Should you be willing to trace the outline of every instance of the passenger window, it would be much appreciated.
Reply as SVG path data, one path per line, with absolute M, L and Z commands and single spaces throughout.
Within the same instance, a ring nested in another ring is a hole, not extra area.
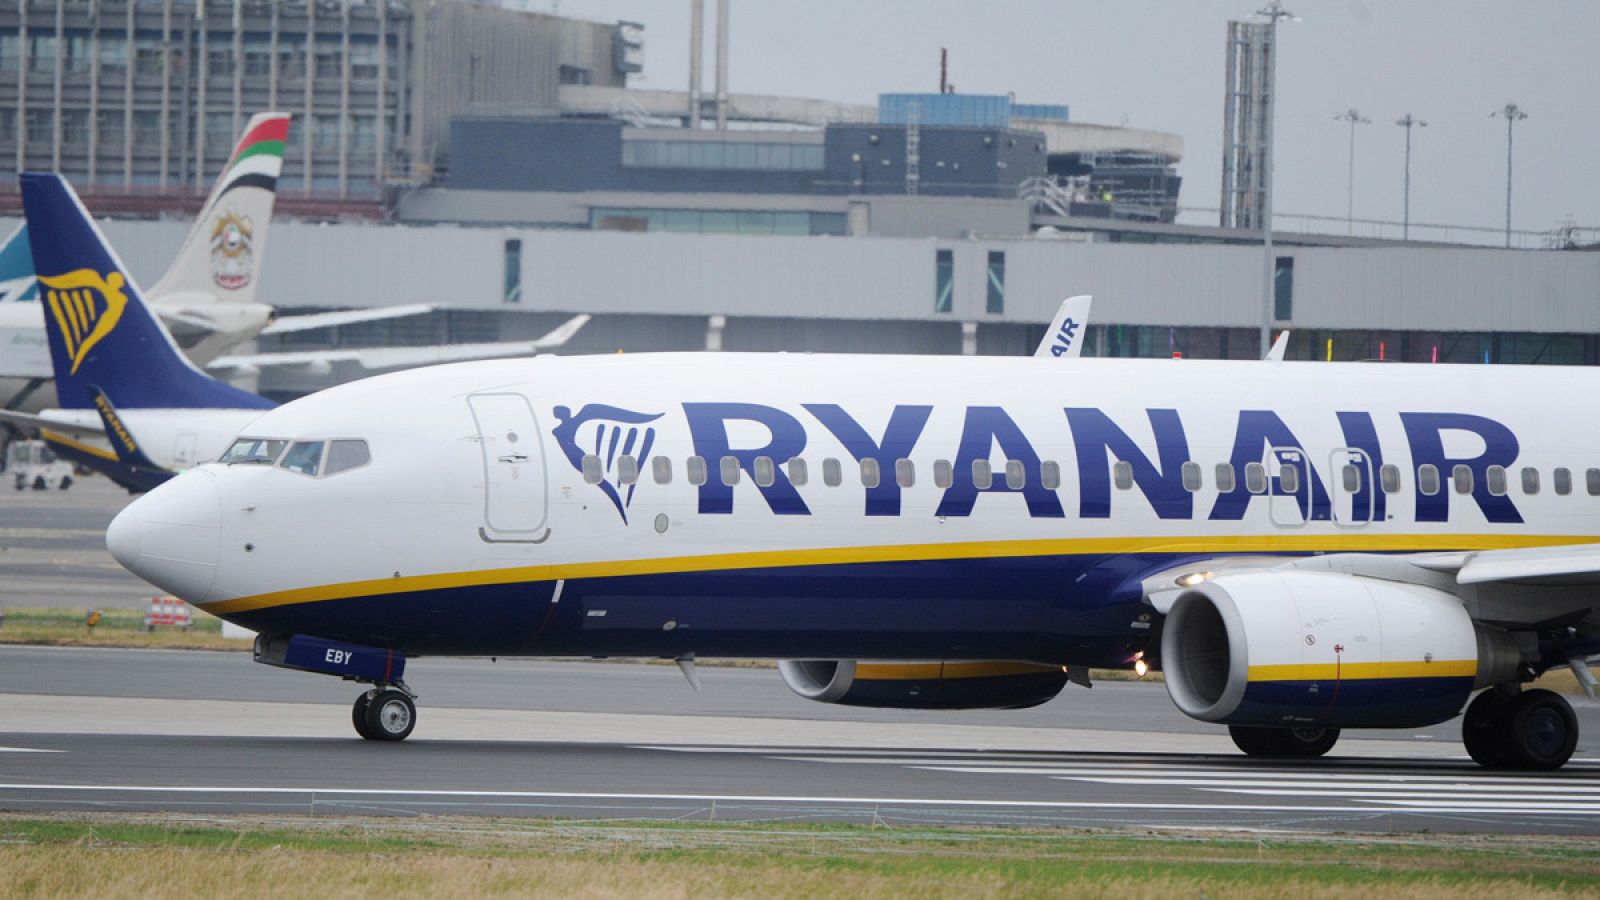
M 1418 468 L 1418 491 L 1427 496 L 1434 496 L 1440 492 L 1440 474 L 1436 466 L 1432 464 L 1424 464 Z
M 1217 490 L 1222 493 L 1231 493 L 1236 489 L 1235 470 L 1231 463 L 1220 463 L 1215 466 L 1215 478 Z
M 686 463 L 686 474 L 689 483 L 694 486 L 703 486 L 707 481 L 707 467 L 704 458 L 697 456 L 690 456 Z
M 1572 489 L 1572 481 L 1570 469 L 1564 468 L 1556 468 L 1553 473 L 1553 485 L 1555 493 L 1562 496 L 1569 495 Z
M 724 486 L 738 485 L 740 478 L 740 464 L 736 457 L 729 455 L 721 458 L 719 465 L 720 478 Z
M 1381 487 L 1384 492 L 1389 494 L 1398 493 L 1400 489 L 1400 472 L 1397 466 L 1392 464 L 1387 464 L 1380 468 Z
M 953 471 L 950 460 L 939 459 L 934 462 L 934 481 L 936 488 L 947 489 L 953 484 Z
M 823 479 L 826 486 L 833 487 L 838 487 L 842 482 L 842 469 L 839 460 L 832 458 L 826 458 L 823 462 Z
M 1198 492 L 1202 487 L 1202 471 L 1200 465 L 1194 462 L 1184 462 L 1181 468 L 1181 476 L 1184 489 L 1190 492 Z
M 594 454 L 586 454 L 581 461 L 581 471 L 583 480 L 590 485 L 601 483 L 604 479 L 603 468 L 600 458 Z
M 1528 495 L 1534 495 L 1538 494 L 1540 487 L 1539 471 L 1533 467 L 1524 467 L 1521 471 L 1522 491 Z
M 1060 468 L 1058 463 L 1054 461 L 1043 461 L 1041 465 L 1041 483 L 1044 488 L 1051 491 L 1059 489 L 1061 483 Z
M 1020 460 L 1006 460 L 1005 465 L 1005 479 L 1007 487 L 1012 490 L 1020 490 L 1025 486 L 1026 480 L 1024 465 Z
M 1587 493 L 1592 496 L 1600 496 L 1600 469 L 1594 468 L 1590 468 L 1586 470 L 1586 481 Z
M 1472 494 L 1474 481 L 1473 472 L 1469 466 L 1463 464 L 1454 466 L 1452 473 L 1452 478 L 1455 491 L 1459 494 Z
M 1133 472 L 1131 462 L 1120 460 L 1113 465 L 1113 478 L 1115 486 L 1121 490 L 1127 490 L 1133 488 Z
M 1487 488 L 1491 495 L 1498 496 L 1504 496 L 1507 492 L 1507 472 L 1503 466 L 1491 465 L 1486 469 L 1486 482 Z
M 1266 490 L 1266 470 L 1264 464 L 1257 462 L 1251 462 L 1245 465 L 1245 478 L 1247 491 L 1252 494 L 1263 494 Z
M 808 479 L 807 465 L 804 459 L 796 457 L 790 459 L 787 464 L 788 476 L 791 483 L 796 486 L 802 486 L 806 484 Z
M 336 440 L 330 442 L 324 474 L 330 475 L 367 465 L 371 460 L 367 443 L 363 440 Z
M 1358 493 L 1361 489 L 1361 482 L 1360 471 L 1357 466 L 1350 464 L 1346 464 L 1342 469 L 1341 475 L 1343 484 L 1343 489 L 1348 493 Z
M 881 481 L 881 474 L 878 459 L 868 457 L 860 460 L 860 475 L 862 486 L 870 489 L 878 487 Z
M 636 458 L 625 453 L 617 458 L 617 471 L 619 485 L 632 485 L 638 481 L 639 471 L 638 462 Z
M 1280 486 L 1282 493 L 1289 496 L 1299 492 L 1300 469 L 1297 465 L 1281 465 L 1280 470 Z
M 993 483 L 993 475 L 990 462 L 985 459 L 973 460 L 972 467 L 972 477 L 974 486 L 981 490 L 987 490 L 991 488 Z
M 652 465 L 654 479 L 657 484 L 665 484 L 670 483 L 672 475 L 672 466 L 669 458 L 662 456 L 654 458 Z
M 776 467 L 774 460 L 767 456 L 758 456 L 754 459 L 753 470 L 753 480 L 758 487 L 768 487 L 775 483 Z
M 895 462 L 896 482 L 900 488 L 911 488 L 915 482 L 915 476 L 914 463 L 908 459 L 900 459 Z
M 309 476 L 315 476 L 319 473 L 324 446 L 322 441 L 314 442 L 297 442 L 291 445 L 278 464 L 283 469 Z

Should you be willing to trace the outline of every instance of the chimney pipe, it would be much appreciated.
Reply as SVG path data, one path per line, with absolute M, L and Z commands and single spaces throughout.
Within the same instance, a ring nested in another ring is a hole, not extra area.
M 728 111 L 728 47 L 729 7 L 732 0 L 717 0 L 716 95 L 716 103 L 717 113 L 716 126 L 718 130 L 726 130 Z
M 704 16 L 704 0 L 690 0 L 691 12 L 691 34 L 688 95 L 689 107 L 688 123 L 691 129 L 699 129 L 701 119 L 701 99 Z
M 940 52 L 940 67 L 939 92 L 941 95 L 948 93 L 947 80 L 947 48 L 941 47 Z

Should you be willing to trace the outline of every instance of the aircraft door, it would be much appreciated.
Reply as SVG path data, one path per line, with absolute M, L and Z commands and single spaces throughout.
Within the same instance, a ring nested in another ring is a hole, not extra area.
M 1265 457 L 1269 498 L 1269 514 L 1273 523 L 1281 527 L 1303 527 L 1307 520 L 1302 498 L 1309 496 L 1311 471 L 1306 453 L 1298 447 L 1270 447 Z
M 176 468 L 188 468 L 195 465 L 196 445 L 196 435 L 192 433 L 180 433 L 176 439 L 174 449 L 174 464 Z
M 479 530 L 480 537 L 488 543 L 540 543 L 548 537 L 547 516 L 547 477 L 541 434 L 535 413 L 526 397 L 517 393 L 482 393 L 468 396 L 467 401 L 477 427 L 477 436 L 484 472 L 484 524 Z
M 1372 521 L 1374 505 L 1375 475 L 1370 457 L 1364 451 L 1354 448 L 1338 448 L 1333 451 L 1330 458 L 1332 514 L 1335 524 L 1342 527 L 1364 527 Z

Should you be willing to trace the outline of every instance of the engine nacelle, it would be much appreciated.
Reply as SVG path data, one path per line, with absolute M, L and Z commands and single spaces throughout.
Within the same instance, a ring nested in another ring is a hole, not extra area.
M 1436 589 L 1345 574 L 1298 571 L 1271 571 L 1222 576 L 1188 589 L 1170 607 L 1162 632 L 1161 663 L 1169 694 L 1180 710 L 1197 719 L 1232 725 L 1311 725 L 1331 727 L 1420 727 L 1454 718 L 1475 688 L 1514 679 L 1521 657 L 1511 636 L 1474 625 L 1458 597 Z
M 861 662 L 850 660 L 788 660 L 779 662 L 779 670 L 786 684 L 798 695 L 818 702 L 865 707 L 916 709 L 1015 709 L 1035 706 L 1056 697 L 1068 680 L 1062 667 L 1026 663 L 973 661 Z

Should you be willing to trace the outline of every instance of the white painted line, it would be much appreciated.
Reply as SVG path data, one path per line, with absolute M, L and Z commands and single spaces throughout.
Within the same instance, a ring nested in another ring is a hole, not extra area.
M 1443 784 L 1419 780 L 1411 783 L 1398 783 L 1367 781 L 1312 780 L 1279 782 L 1255 779 L 1215 779 L 1108 777 L 1071 777 L 1053 776 L 1064 780 L 1123 785 L 1180 786 L 1215 789 L 1228 788 L 1263 788 L 1275 792 L 1292 794 L 1297 787 L 1324 790 L 1401 790 L 1412 788 L 1440 791 L 1490 791 L 1533 794 L 1544 793 L 1565 795 L 1578 793 L 1600 795 L 1600 786 L 1562 786 L 1542 784 L 1466 783 Z
M 67 751 L 56 749 L 26 748 L 18 747 L 0 747 L 0 753 L 6 752 L 15 753 L 62 753 Z
M 1288 771 L 1259 771 L 1243 767 L 1224 770 L 1205 770 L 1174 768 L 1144 770 L 1123 766 L 1088 767 L 1012 766 L 968 766 L 925 764 L 933 761 L 919 760 L 907 765 L 925 770 L 977 774 L 1030 774 L 1114 783 L 1214 784 L 1219 779 L 1250 779 L 1273 784 L 1308 779 L 1343 782 L 1454 784 L 1492 784 L 1532 788 L 1538 786 L 1559 790 L 1587 791 L 1600 789 L 1600 780 L 1579 777 L 1503 776 L 1465 774 L 1382 774 L 1310 770 Z M 815 762 L 835 762 L 830 759 Z
M 45 784 L 0 783 L 0 791 L 36 792 L 123 793 L 301 796 L 423 798 L 450 798 L 500 800 L 674 801 L 767 804 L 828 804 L 1009 809 L 1100 809 L 1134 811 L 1215 811 L 1301 813 L 1316 812 L 1377 812 L 1368 805 L 1339 805 L 1331 806 L 1183 803 L 1139 803 L 865 797 L 578 792 L 302 787 L 280 787 Z M 1585 816 L 1600 814 L 1600 808 L 1568 809 L 1557 807 L 1528 811 L 1523 804 L 1430 804 L 1395 800 L 1409 813 L 1450 813 L 1466 811 L 1513 815 L 1535 812 L 1540 815 Z M 97 802 L 115 802 L 99 797 Z

